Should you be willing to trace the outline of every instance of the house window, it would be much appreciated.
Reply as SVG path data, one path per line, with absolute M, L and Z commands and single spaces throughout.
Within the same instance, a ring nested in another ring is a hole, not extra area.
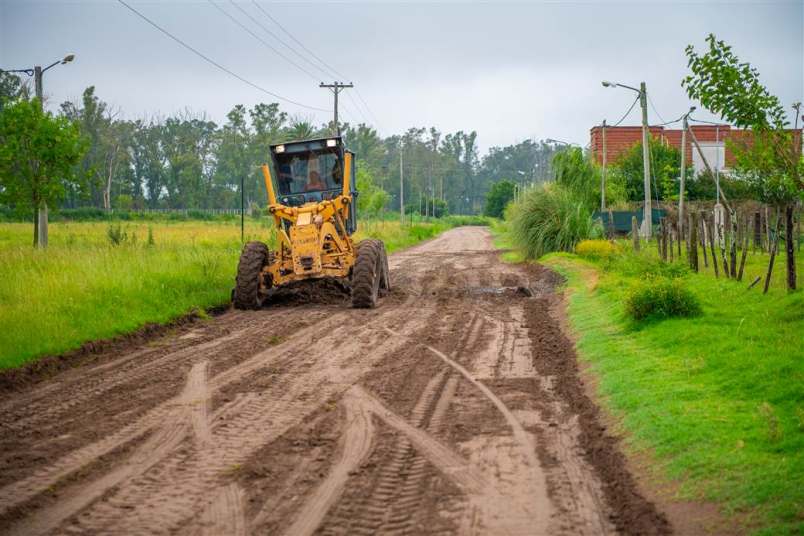
M 725 146 L 723 142 L 700 142 L 701 151 L 712 169 L 722 173 L 726 169 L 725 162 Z M 694 148 L 693 153 L 693 165 L 696 174 L 701 173 L 707 169 L 698 151 Z

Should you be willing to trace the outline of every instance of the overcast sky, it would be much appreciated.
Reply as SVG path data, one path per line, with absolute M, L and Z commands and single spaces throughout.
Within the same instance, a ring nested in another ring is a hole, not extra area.
M 687 72 L 684 50 L 688 43 L 701 50 L 710 31 L 731 44 L 739 57 L 758 68 L 767 87 L 787 105 L 804 99 L 804 2 L 714 2 L 531 2 L 509 3 L 270 2 L 259 0 L 259 5 L 302 44 L 357 86 L 369 109 L 365 109 L 357 95 L 342 98 L 344 120 L 373 123 L 384 136 L 415 126 L 434 126 L 443 131 L 478 130 L 480 148 L 550 137 L 585 144 L 589 142 L 589 128 L 605 119 L 616 122 L 636 96 L 625 89 L 604 89 L 599 82 L 606 79 L 636 86 L 644 80 L 657 111 L 666 120 L 676 119 L 690 105 L 679 82 Z M 21 68 L 50 63 L 68 52 L 76 53 L 76 62 L 48 70 L 43 83 L 52 108 L 64 100 L 77 99 L 87 85 L 94 85 L 99 96 L 130 118 L 171 113 L 188 108 L 221 123 L 231 106 L 277 100 L 216 69 L 158 31 L 115 0 L 58 2 L 0 0 L 0 68 Z M 312 74 L 305 74 L 237 25 L 209 1 L 128 1 L 135 9 L 216 62 L 266 90 L 313 107 L 331 109 L 331 94 L 317 87 L 320 80 L 332 81 L 299 56 L 317 62 L 250 1 L 237 2 L 242 12 L 228 0 L 214 0 L 218 7 L 251 29 L 253 33 Z M 284 111 L 323 123 L 330 115 L 283 102 Z M 639 124 L 638 106 L 624 124 Z M 264 28 L 281 38 L 299 54 L 290 51 Z M 650 122 L 661 122 L 656 113 L 650 109 Z M 701 119 L 713 119 L 707 113 L 697 113 Z

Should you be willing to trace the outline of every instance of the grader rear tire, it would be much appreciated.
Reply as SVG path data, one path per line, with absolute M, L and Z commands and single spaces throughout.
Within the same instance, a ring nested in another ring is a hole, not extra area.
M 261 242 L 253 241 L 247 243 L 242 250 L 237 272 L 235 288 L 233 294 L 233 303 L 235 308 L 244 310 L 253 309 L 259 309 L 262 305 L 262 298 L 260 294 L 260 281 L 262 270 L 269 262 L 270 254 L 267 245 Z
M 381 287 L 385 288 L 389 287 L 387 267 L 387 258 L 382 241 L 371 239 L 360 241 L 356 246 L 357 256 L 352 274 L 352 307 L 357 308 L 376 308 L 379 292 Z

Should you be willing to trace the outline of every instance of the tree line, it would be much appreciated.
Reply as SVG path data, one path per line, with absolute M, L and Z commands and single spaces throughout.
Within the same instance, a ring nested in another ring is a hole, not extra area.
M 63 102 L 53 116 L 75 128 L 78 138 L 74 144 L 78 151 L 70 173 L 60 172 L 59 183 L 47 201 L 51 207 L 91 207 L 129 210 L 162 208 L 181 209 L 237 208 L 240 204 L 241 182 L 247 206 L 264 206 L 266 198 L 259 166 L 268 160 L 269 145 L 292 140 L 330 136 L 335 130 L 333 123 L 315 125 L 312 120 L 283 111 L 278 103 L 260 103 L 250 107 L 235 105 L 220 125 L 202 113 L 186 110 L 166 116 L 129 119 L 98 96 L 92 85 L 85 90 L 80 100 Z M 484 157 L 479 156 L 476 131 L 444 133 L 433 127 L 411 128 L 404 133 L 384 137 L 368 124 L 340 124 L 347 146 L 358 154 L 359 185 L 373 193 L 373 210 L 398 210 L 402 182 L 407 212 L 437 213 L 480 213 L 489 186 L 504 178 L 523 185 L 550 180 L 550 159 L 557 148 L 551 143 L 528 140 L 504 147 L 492 147 Z M 32 195 L 22 195 L 10 176 L 18 171 L 8 159 L 0 180 L 0 204 L 27 212 L 39 202 Z M 13 74 L 0 73 L 0 107 L 4 111 L 33 100 L 26 85 Z M 5 136 L 17 136 L 7 121 Z

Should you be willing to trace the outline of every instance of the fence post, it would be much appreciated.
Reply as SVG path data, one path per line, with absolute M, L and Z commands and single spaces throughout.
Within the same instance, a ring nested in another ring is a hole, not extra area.
M 697 230 L 698 224 L 697 213 L 691 210 L 689 214 L 690 222 L 688 229 L 689 235 L 687 241 L 689 245 L 689 266 L 697 272 L 699 271 L 698 262 L 698 245 Z
M 719 276 L 718 264 L 717 259 L 715 243 L 715 234 L 714 229 L 715 225 L 714 220 L 714 213 L 711 219 L 705 217 L 705 220 L 708 230 L 710 249 L 714 272 L 717 279 Z
M 706 268 L 708 268 L 707 241 L 707 233 L 706 216 L 704 212 L 701 212 L 699 216 L 701 225 L 699 230 L 700 234 L 700 243 L 702 250 L 704 266 Z
M 673 222 L 668 222 L 664 224 L 667 228 L 667 239 L 669 243 L 667 247 L 667 251 L 670 262 L 673 262 Z
M 634 251 L 640 251 L 640 242 L 638 232 L 638 225 L 636 216 L 632 216 L 631 221 L 631 231 Z
M 759 211 L 754 212 L 754 224 L 753 235 L 754 233 L 753 242 L 754 250 L 761 249 L 762 245 L 761 236 L 761 215 Z
M 738 224 L 736 212 L 730 212 L 730 224 L 731 230 L 729 254 L 730 252 L 730 273 L 732 278 L 736 280 L 737 274 L 737 269 L 736 265 L 737 261 L 737 252 L 736 252 L 738 236 Z

